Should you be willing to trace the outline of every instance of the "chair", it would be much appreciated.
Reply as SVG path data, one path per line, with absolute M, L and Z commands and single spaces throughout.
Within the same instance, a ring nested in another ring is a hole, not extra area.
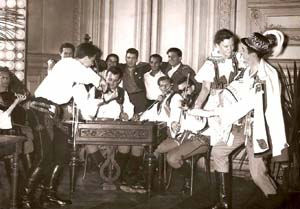
M 190 161 L 190 167 L 191 171 L 190 182 L 191 187 L 190 188 L 189 194 L 192 196 L 194 187 L 194 179 L 195 165 L 198 161 L 200 158 L 204 157 L 205 161 L 205 168 L 206 174 L 209 184 L 211 183 L 210 166 L 210 160 L 211 146 L 207 151 L 207 152 L 194 155 L 186 159 L 186 161 Z M 169 166 L 168 165 L 166 158 L 166 153 L 164 153 L 163 156 L 163 177 L 164 189 L 167 190 L 168 190 L 172 180 L 172 177 L 173 169 Z M 169 171 L 168 172 L 168 167 L 169 167 Z M 161 162 L 160 165 L 158 166 L 161 166 Z

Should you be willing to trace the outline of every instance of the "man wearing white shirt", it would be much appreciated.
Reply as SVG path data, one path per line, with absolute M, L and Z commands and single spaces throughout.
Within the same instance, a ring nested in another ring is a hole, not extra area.
M 190 187 L 190 176 L 189 169 L 184 161 L 186 159 L 196 154 L 203 153 L 207 152 L 209 145 L 209 141 L 207 137 L 199 135 L 198 132 L 204 128 L 206 123 L 203 121 L 187 115 L 186 114 L 184 109 L 192 109 L 194 105 L 193 101 L 195 101 L 192 97 L 199 96 L 195 92 L 195 85 L 192 81 L 187 78 L 183 78 L 178 81 L 178 92 L 168 98 L 169 102 L 170 116 L 168 123 L 170 130 L 171 136 L 160 144 L 155 151 L 157 153 L 167 153 L 167 161 L 171 167 L 178 169 L 182 167 L 185 172 L 185 182 L 181 192 L 185 193 L 189 191 Z
M 219 196 L 218 201 L 211 209 L 231 208 L 231 201 L 227 191 L 230 186 L 228 181 L 229 163 L 228 157 L 233 150 L 239 145 L 245 143 L 249 162 L 249 168 L 253 181 L 261 190 L 264 193 L 265 199 L 254 200 L 251 198 L 249 202 L 252 204 L 246 205 L 245 208 L 281 208 L 282 197 L 278 194 L 277 188 L 275 183 L 268 173 L 268 170 L 264 161 L 263 156 L 270 154 L 272 152 L 273 157 L 282 155 L 284 150 L 288 145 L 286 139 L 284 122 L 281 104 L 280 83 L 276 69 L 266 62 L 263 58 L 271 55 L 276 56 L 281 53 L 284 40 L 282 32 L 275 30 L 265 31 L 264 34 L 254 33 L 249 37 L 241 39 L 244 59 L 249 63 L 249 67 L 240 72 L 234 80 L 221 93 L 224 105 L 207 112 L 218 117 L 221 130 L 229 125 L 233 125 L 230 134 L 223 134 L 221 140 L 213 147 L 211 155 L 214 163 L 212 164 L 219 179 L 219 186 L 218 184 Z M 239 126 L 235 125 L 236 121 L 240 121 Z M 226 141 L 234 141 L 230 144 Z M 253 206 L 253 202 L 258 205 Z
M 157 99 L 160 94 L 161 96 L 161 91 L 158 85 L 158 82 L 157 82 L 159 78 L 165 75 L 165 74 L 161 72 L 160 67 L 162 63 L 162 57 L 158 54 L 152 54 L 149 59 L 149 62 L 151 69 L 150 71 L 144 74 L 144 80 L 146 91 L 146 96 L 148 100 L 148 106 L 152 104 Z
M 167 76 L 163 76 L 158 79 L 157 83 L 159 87 L 160 91 L 160 95 L 156 98 L 156 102 L 152 103 L 154 105 L 149 106 L 147 110 L 140 116 L 140 120 L 159 121 L 167 122 L 168 123 L 170 119 L 170 98 L 174 96 L 174 92 L 172 89 L 172 80 Z
M 78 100 L 77 104 L 82 116 L 84 120 L 109 120 L 107 119 L 115 120 L 119 119 L 123 121 L 127 121 L 133 116 L 134 108 L 133 104 L 130 102 L 129 97 L 126 91 L 122 88 L 118 86 L 120 84 L 123 74 L 121 69 L 112 65 L 106 72 L 105 78 L 108 85 L 108 91 L 104 93 L 100 91 L 93 88 L 87 92 L 84 85 L 78 85 L 74 86 L 74 90 L 80 96 L 76 95 L 74 98 L 75 103 Z M 91 157 L 95 165 L 99 168 L 104 159 L 104 158 L 99 150 L 97 145 L 86 145 L 85 148 L 87 152 Z M 86 92 L 84 100 L 80 95 L 82 91 Z
M 71 200 L 64 200 L 56 196 L 56 192 L 59 174 L 61 173 L 64 164 L 68 163 L 68 153 L 67 149 L 68 145 L 66 135 L 62 129 L 60 124 L 61 110 L 61 105 L 66 104 L 72 99 L 72 88 L 75 83 L 92 84 L 98 88 L 106 88 L 106 84 L 104 80 L 97 75 L 90 67 L 94 63 L 96 55 L 100 49 L 90 43 L 83 43 L 78 46 L 76 52 L 75 59 L 71 58 L 65 58 L 61 60 L 54 66 L 52 71 L 42 82 L 35 92 L 35 99 L 31 102 L 30 107 L 33 111 L 35 116 L 32 120 L 32 125 L 36 127 L 33 130 L 35 146 L 35 152 L 37 155 L 37 161 L 32 168 L 24 185 L 21 198 L 21 203 L 23 208 L 34 208 L 34 194 L 38 183 L 43 180 L 45 183 L 45 187 L 40 197 L 42 206 L 44 207 L 51 205 L 63 206 L 67 204 L 71 204 Z M 53 128 L 53 137 L 49 134 Z

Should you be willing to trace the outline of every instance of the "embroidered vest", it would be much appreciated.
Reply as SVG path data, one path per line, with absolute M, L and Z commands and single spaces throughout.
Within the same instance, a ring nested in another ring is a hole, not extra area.
M 207 60 L 211 61 L 213 63 L 214 67 L 215 74 L 214 81 L 211 88 L 214 89 L 222 89 L 226 88 L 227 85 L 232 81 L 233 81 L 234 77 L 238 74 L 238 61 L 236 57 L 236 53 L 234 53 L 231 58 L 232 60 L 232 64 L 234 71 L 235 72 L 231 72 L 229 76 L 229 80 L 227 80 L 225 76 L 220 76 L 218 63 L 222 62 L 221 61 L 212 57 L 207 58 Z

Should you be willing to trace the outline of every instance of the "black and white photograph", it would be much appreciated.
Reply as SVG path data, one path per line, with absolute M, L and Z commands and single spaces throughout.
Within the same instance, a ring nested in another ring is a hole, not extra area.
M 0 0 L 0 209 L 244 209 L 300 209 L 300 0 Z

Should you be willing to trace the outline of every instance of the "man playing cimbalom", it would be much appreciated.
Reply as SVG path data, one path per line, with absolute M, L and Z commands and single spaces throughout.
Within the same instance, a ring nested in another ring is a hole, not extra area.
M 78 106 L 77 106 L 80 110 L 82 119 L 87 120 L 115 120 L 119 119 L 122 121 L 128 121 L 133 115 L 133 111 L 134 107 L 130 102 L 127 94 L 123 88 L 119 87 L 123 74 L 121 68 L 114 66 L 112 66 L 105 71 L 105 79 L 108 85 L 109 91 L 104 93 L 98 90 L 93 87 L 88 92 L 83 84 L 81 84 L 74 86 L 74 91 L 77 92 L 74 100 Z M 86 145 L 85 149 L 93 161 L 93 162 L 98 169 L 104 161 L 104 158 L 97 145 Z M 82 94 L 85 97 L 82 100 Z M 116 157 L 118 160 L 118 152 Z

